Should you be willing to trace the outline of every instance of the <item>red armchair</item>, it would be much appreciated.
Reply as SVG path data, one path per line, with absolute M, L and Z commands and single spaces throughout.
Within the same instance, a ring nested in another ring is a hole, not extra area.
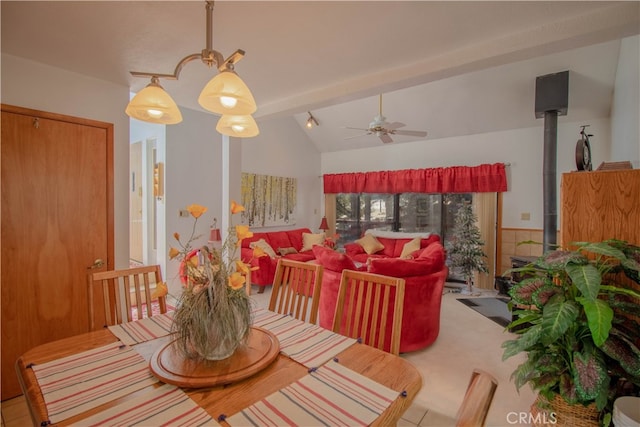
M 366 270 L 373 273 L 405 278 L 405 295 L 400 348 L 401 353 L 419 350 L 433 344 L 439 333 L 441 304 L 444 285 L 449 271 L 445 264 L 445 250 L 439 242 L 434 242 L 422 250 L 415 259 L 383 258 L 373 258 L 369 266 L 363 265 L 359 267 L 346 255 L 321 247 L 314 247 L 316 261 L 324 267 L 319 312 L 319 325 L 330 330 L 334 317 L 342 269 Z

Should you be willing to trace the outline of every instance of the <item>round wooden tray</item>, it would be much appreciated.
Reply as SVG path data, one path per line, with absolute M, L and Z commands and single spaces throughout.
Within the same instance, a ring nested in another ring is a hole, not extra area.
M 264 329 L 252 326 L 247 344 L 239 347 L 231 357 L 222 360 L 214 361 L 202 359 L 187 359 L 174 347 L 174 340 L 155 351 L 150 361 L 150 370 L 163 382 L 187 388 L 199 388 L 231 383 L 251 376 L 268 366 L 278 356 L 280 348 L 278 339 L 273 333 Z

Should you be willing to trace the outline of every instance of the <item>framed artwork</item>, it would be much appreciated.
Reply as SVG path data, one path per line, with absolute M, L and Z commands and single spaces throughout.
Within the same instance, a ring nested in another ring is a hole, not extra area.
M 281 177 L 246 173 L 242 173 L 241 180 L 241 203 L 245 208 L 242 217 L 243 223 L 256 227 L 295 225 L 295 217 L 297 197 L 297 178 Z

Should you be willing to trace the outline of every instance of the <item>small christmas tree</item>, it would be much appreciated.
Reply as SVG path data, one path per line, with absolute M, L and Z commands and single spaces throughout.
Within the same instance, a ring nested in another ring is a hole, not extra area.
M 481 240 L 480 232 L 476 224 L 477 218 L 473 212 L 472 207 L 470 203 L 463 203 L 456 214 L 452 238 L 452 245 L 449 251 L 451 262 L 451 267 L 456 269 L 463 277 L 467 285 L 467 289 L 466 294 L 473 294 L 473 280 L 475 272 L 489 273 L 485 260 L 486 256 L 482 249 L 485 242 Z

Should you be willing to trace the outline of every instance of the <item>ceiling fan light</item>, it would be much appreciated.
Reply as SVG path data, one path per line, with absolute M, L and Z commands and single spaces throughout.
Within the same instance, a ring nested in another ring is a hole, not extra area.
M 216 126 L 216 130 L 223 135 L 246 138 L 257 136 L 259 134 L 259 130 L 257 124 L 251 115 L 223 115 L 219 120 Z
M 125 112 L 129 117 L 146 122 L 160 124 L 174 124 L 182 122 L 182 115 L 176 103 L 158 82 L 158 79 L 154 77 L 149 85 L 148 85 L 134 96 L 126 107 Z
M 198 99 L 199 104 L 205 109 L 214 113 L 222 115 L 246 115 L 254 113 L 258 108 L 251 92 L 247 86 L 237 74 L 231 70 L 224 70 L 211 79 L 203 89 Z

